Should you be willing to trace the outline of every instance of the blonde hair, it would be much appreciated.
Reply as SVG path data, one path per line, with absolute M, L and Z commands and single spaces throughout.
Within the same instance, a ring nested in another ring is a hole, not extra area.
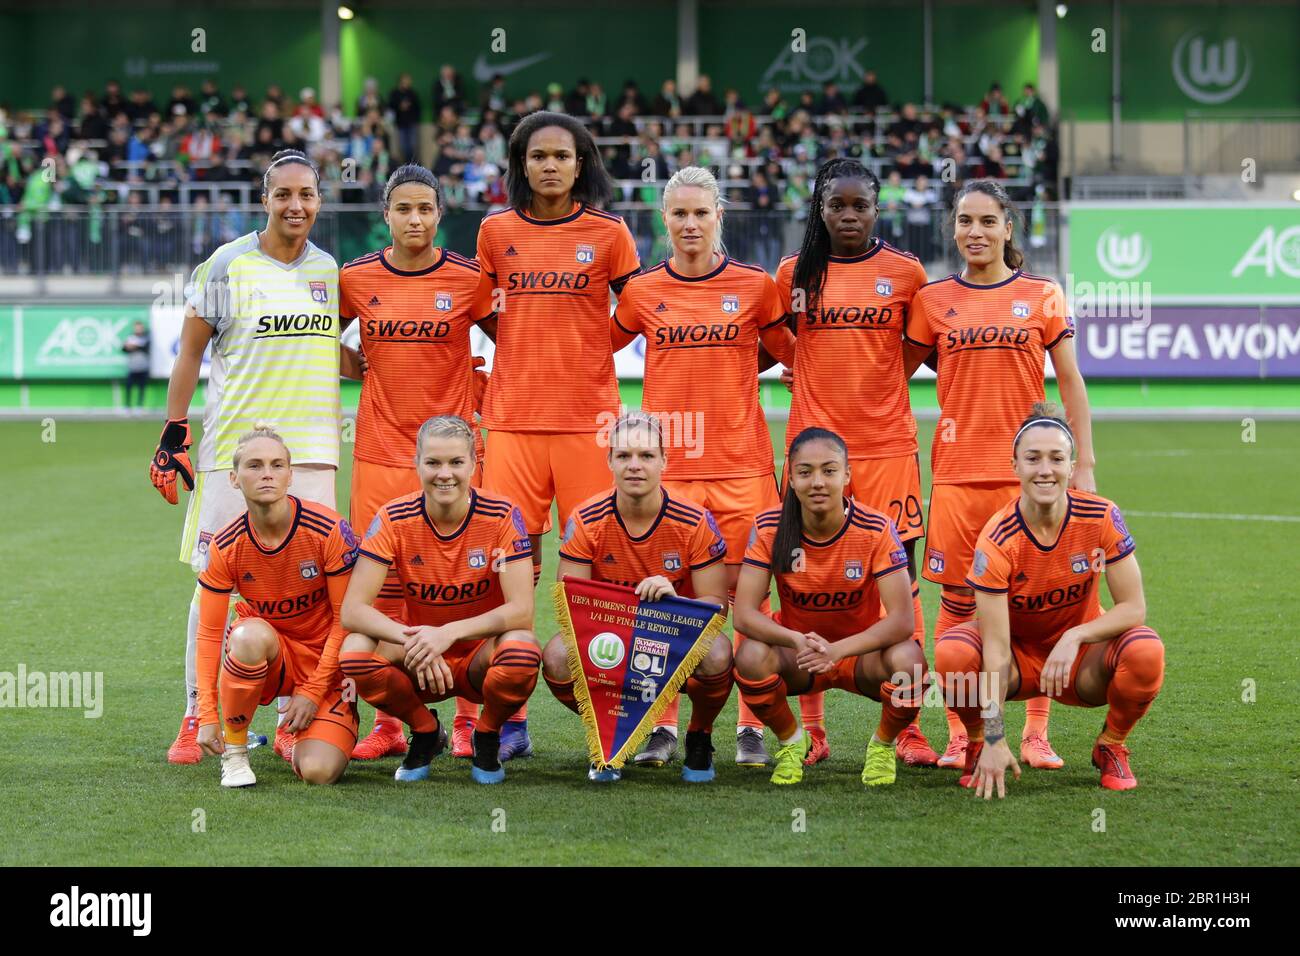
M 417 463 L 424 442 L 430 438 L 459 438 L 466 443 L 471 461 L 476 461 L 476 451 L 473 430 L 466 420 L 456 415 L 438 415 L 427 419 L 421 426 L 417 434 L 416 453 Z
M 664 445 L 661 424 L 655 415 L 639 410 L 632 410 L 626 412 L 615 421 L 610 428 L 609 435 L 609 446 L 611 454 L 616 445 L 619 433 L 625 433 L 634 428 L 647 428 L 655 439 L 660 450 L 664 451 Z
M 722 211 L 724 202 L 717 179 L 709 169 L 697 166 L 685 166 L 674 173 L 668 181 L 663 191 L 661 213 L 667 214 L 670 194 L 680 187 L 693 187 L 702 188 L 711 195 L 718 215 L 718 223 L 714 238 L 714 252 L 725 254 L 722 232 Z
M 283 438 L 274 430 L 273 426 L 264 422 L 257 421 L 252 429 L 242 435 L 238 440 L 232 457 L 232 469 L 237 470 L 244 452 L 245 446 L 255 440 L 264 438 L 276 441 L 284 448 L 286 460 L 291 466 L 291 453 Z

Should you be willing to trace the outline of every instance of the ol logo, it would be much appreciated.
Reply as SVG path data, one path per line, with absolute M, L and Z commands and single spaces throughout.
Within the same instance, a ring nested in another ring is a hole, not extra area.
M 1071 556 L 1071 563 L 1072 571 L 1077 574 L 1083 574 L 1088 572 L 1089 568 L 1089 563 L 1086 555 L 1081 553 Z
M 1131 279 L 1143 272 L 1151 261 L 1151 245 L 1145 241 L 1141 233 L 1135 233 L 1126 237 L 1121 235 L 1116 228 L 1112 227 L 1104 231 L 1098 239 L 1096 250 L 1097 259 L 1102 268 L 1113 277 L 1121 279 Z
M 319 576 L 319 570 L 317 565 L 314 560 L 306 560 L 301 562 L 299 566 L 301 577 L 305 579 L 312 579 Z
M 930 571 L 937 574 L 944 572 L 945 562 L 943 552 L 932 549 L 927 549 L 927 566 Z
M 587 244 L 578 244 L 576 248 L 576 261 L 583 264 L 590 264 L 594 262 L 595 254 L 594 246 Z
M 1175 43 L 1172 58 L 1172 70 L 1175 81 L 1181 91 L 1192 100 L 1207 105 L 1215 105 L 1227 102 L 1243 90 L 1250 78 L 1252 65 L 1249 51 L 1233 37 L 1228 37 L 1221 45 L 1208 43 L 1202 34 L 1190 30 Z M 1239 51 L 1241 55 L 1241 64 L 1237 63 Z
M 309 286 L 313 301 L 320 303 L 325 303 L 329 300 L 325 281 L 309 281 Z
M 436 292 L 434 302 L 436 310 L 443 311 L 451 311 L 453 302 L 452 292 Z
M 844 572 L 846 580 L 861 580 L 863 576 L 863 567 L 860 560 L 846 560 Z
M 739 297 L 735 295 L 722 295 L 721 308 L 724 313 L 738 313 L 740 309 Z
M 486 567 L 487 563 L 486 555 L 484 549 L 480 548 L 471 548 L 468 553 L 468 564 L 471 569 L 477 570 Z
M 882 296 L 890 296 L 892 293 L 892 281 L 887 278 L 877 279 L 875 287 L 876 294 Z
M 662 563 L 664 570 L 672 572 L 681 570 L 682 564 L 681 558 L 679 552 L 673 551 L 662 553 Z
M 1012 315 L 1017 318 L 1025 319 L 1029 317 L 1030 309 L 1028 303 L 1021 301 L 1013 301 L 1011 308 Z
M 601 632 L 591 641 L 588 647 L 588 657 L 595 666 L 603 670 L 611 669 L 617 666 L 622 662 L 625 652 L 624 643 L 619 636 L 610 632 Z

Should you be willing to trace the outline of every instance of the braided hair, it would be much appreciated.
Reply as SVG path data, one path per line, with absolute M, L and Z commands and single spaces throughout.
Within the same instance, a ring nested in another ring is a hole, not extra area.
M 798 254 L 793 277 L 793 288 L 804 290 L 806 306 L 805 312 L 810 313 L 815 309 L 820 292 L 824 284 L 831 248 L 830 234 L 822 217 L 822 206 L 829 181 L 838 178 L 857 178 L 866 180 L 875 196 L 879 196 L 880 184 L 875 174 L 857 160 L 840 158 L 828 161 L 819 168 L 811 196 L 804 237 Z

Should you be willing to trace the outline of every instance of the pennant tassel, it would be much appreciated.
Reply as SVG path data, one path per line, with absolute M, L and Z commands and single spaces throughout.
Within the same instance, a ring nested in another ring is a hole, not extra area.
M 566 592 L 563 582 L 557 582 L 552 587 L 555 615 L 561 629 L 561 635 L 565 643 L 570 674 L 574 683 L 574 694 L 586 733 L 587 745 L 591 759 L 597 763 L 599 770 L 604 768 L 603 751 L 598 726 L 596 721 L 575 632 L 569 610 Z

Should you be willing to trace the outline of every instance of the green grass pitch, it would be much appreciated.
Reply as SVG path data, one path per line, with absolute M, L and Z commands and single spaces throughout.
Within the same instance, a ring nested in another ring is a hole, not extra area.
M 1138 545 L 1152 624 L 1168 646 L 1164 692 L 1130 740 L 1141 789 L 1123 795 L 1101 791 L 1087 757 L 1103 712 L 1053 707 L 1051 739 L 1067 763 L 1059 772 L 1027 771 L 1004 802 L 978 803 L 946 772 L 900 767 L 897 785 L 868 793 L 859 781 L 864 745 L 878 717 L 877 704 L 834 692 L 826 699 L 833 757 L 792 789 L 769 786 L 766 773 L 733 765 L 734 694 L 716 730 L 718 777 L 710 786 L 686 786 L 678 762 L 660 771 L 631 771 L 612 789 L 587 783 L 580 722 L 538 685 L 529 719 L 538 756 L 508 765 L 505 785 L 485 788 L 471 782 L 466 762 L 440 757 L 425 783 L 398 786 L 392 779 L 395 760 L 353 765 L 336 788 L 306 788 L 267 747 L 252 754 L 260 784 L 250 791 L 222 792 L 214 759 L 193 767 L 169 767 L 163 756 L 181 715 L 185 613 L 192 585 L 190 572 L 175 559 L 183 509 L 165 506 L 145 476 L 159 426 L 154 421 L 110 423 L 1 424 L 3 614 L 0 671 L 103 671 L 105 709 L 98 720 L 67 709 L 0 709 L 0 864 L 798 864 L 1003 864 L 1166 865 L 1295 864 L 1300 844 L 1292 819 L 1299 794 L 1294 746 L 1296 720 L 1299 523 L 1162 517 L 1169 512 L 1297 515 L 1295 465 L 1300 455 L 1300 423 L 1260 422 L 1250 443 L 1238 423 L 1101 423 L 1096 427 L 1101 492 L 1121 503 Z M 946 738 L 942 711 L 925 709 L 922 728 L 940 746 Z M 543 642 L 555 631 L 552 611 L 539 600 L 536 629 Z M 933 624 L 938 594 L 927 584 L 923 593 L 928 626 Z M 546 539 L 546 575 L 554 575 L 554 534 Z M 344 506 L 349 479 L 346 463 L 337 485 Z M 274 717 L 267 708 L 254 721 L 268 733 Z M 1013 703 L 1011 723 L 1018 727 L 1024 709 Z

